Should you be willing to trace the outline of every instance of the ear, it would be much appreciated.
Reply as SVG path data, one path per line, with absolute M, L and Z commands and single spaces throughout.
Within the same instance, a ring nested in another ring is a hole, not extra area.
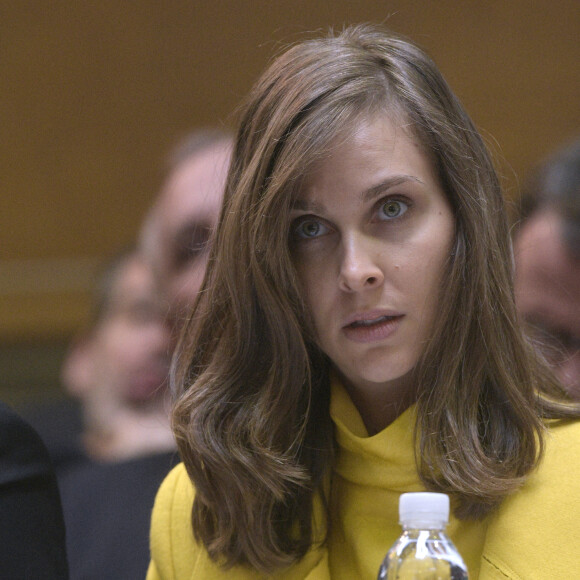
M 61 368 L 61 380 L 66 390 L 71 396 L 80 397 L 87 393 L 91 388 L 91 383 L 94 377 L 93 344 L 93 340 L 90 334 L 85 334 L 73 340 L 66 355 Z

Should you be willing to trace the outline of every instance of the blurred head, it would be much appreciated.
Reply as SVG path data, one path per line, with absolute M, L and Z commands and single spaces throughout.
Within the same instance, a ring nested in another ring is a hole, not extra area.
M 544 350 L 559 379 L 574 398 L 580 399 L 580 139 L 550 157 L 530 178 L 524 190 L 522 201 L 522 217 L 514 237 L 514 252 L 516 264 L 516 299 L 519 313 L 530 324 L 530 329 Z
M 169 170 L 158 197 L 146 221 L 142 234 L 143 250 L 153 270 L 162 298 L 169 307 L 171 324 L 174 328 L 185 315 L 196 299 L 206 268 L 210 241 L 219 213 L 230 155 L 231 139 L 226 132 L 217 131 L 200 131 L 192 134 L 176 149 L 170 160 Z
M 137 407 L 155 404 L 157 400 L 162 399 L 166 390 L 169 356 L 169 335 L 159 303 L 151 270 L 140 254 L 131 249 L 117 257 L 104 272 L 96 289 L 94 315 L 90 328 L 74 342 L 63 368 L 63 381 L 70 394 L 80 399 L 88 415 L 106 420 L 107 412 L 119 407 Z

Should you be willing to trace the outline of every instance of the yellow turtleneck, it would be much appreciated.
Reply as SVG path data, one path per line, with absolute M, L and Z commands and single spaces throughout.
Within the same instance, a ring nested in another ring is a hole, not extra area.
M 375 580 L 382 558 L 401 532 L 398 522 L 398 498 L 402 492 L 423 490 L 415 469 L 413 436 L 415 410 L 412 406 L 380 433 L 369 437 L 360 416 L 343 387 L 337 383 L 332 385 L 331 410 L 338 446 L 337 460 L 332 473 L 330 499 L 332 526 L 325 548 L 312 549 L 298 564 L 271 577 L 281 580 Z M 553 425 L 546 439 L 546 453 L 540 466 L 530 477 L 522 489 L 505 500 L 497 512 L 484 521 L 461 522 L 452 517 L 447 531 L 465 560 L 472 580 L 528 580 L 575 579 L 580 577 L 580 555 L 575 539 L 580 520 L 580 422 L 563 422 Z M 262 578 L 256 571 L 241 568 L 224 570 L 210 560 L 205 551 L 193 539 L 190 516 L 194 491 L 183 465 L 178 465 L 168 476 L 159 491 L 153 512 L 151 534 L 152 557 L 147 580 L 217 580 L 234 579 L 241 580 Z
M 370 437 L 358 412 L 347 393 L 339 383 L 332 385 L 331 410 L 339 451 L 334 470 L 331 491 L 332 532 L 329 553 L 331 577 L 337 580 L 352 578 L 376 578 L 379 567 L 388 549 L 402 532 L 398 522 L 398 504 L 400 493 L 426 490 L 418 478 L 414 456 L 414 445 L 415 407 L 409 408 L 383 431 Z M 451 517 L 447 532 L 459 549 L 473 577 L 477 577 L 486 528 L 485 522 L 462 523 Z

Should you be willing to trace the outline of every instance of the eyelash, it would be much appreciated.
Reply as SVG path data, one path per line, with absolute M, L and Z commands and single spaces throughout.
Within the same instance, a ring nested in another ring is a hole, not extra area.
M 409 210 L 411 205 L 409 201 L 399 198 L 394 198 L 390 198 L 382 199 L 377 203 L 376 214 L 386 205 L 396 203 L 405 206 L 401 213 L 395 216 L 392 216 L 380 221 L 389 221 L 399 219 Z
M 305 224 L 310 223 L 318 225 L 320 229 L 320 227 L 330 230 L 331 228 L 325 224 L 323 220 L 315 216 L 309 215 L 304 215 L 297 219 L 292 223 L 291 230 L 291 236 L 294 241 L 300 241 L 304 240 L 315 239 L 326 233 L 325 231 L 323 234 L 313 236 L 309 236 L 301 234 L 300 230 Z

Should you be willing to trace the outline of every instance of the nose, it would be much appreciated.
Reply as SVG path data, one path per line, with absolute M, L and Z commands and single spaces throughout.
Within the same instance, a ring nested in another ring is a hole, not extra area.
M 340 266 L 339 277 L 339 286 L 342 291 L 347 292 L 358 292 L 377 287 L 383 283 L 384 279 L 384 274 L 372 250 L 370 241 L 366 240 L 364 236 L 359 235 L 346 238 L 343 243 L 343 254 Z
M 150 320 L 147 325 L 142 327 L 140 333 L 142 348 L 153 357 L 169 357 L 171 350 L 171 331 L 168 324 L 164 318 L 159 318 Z

